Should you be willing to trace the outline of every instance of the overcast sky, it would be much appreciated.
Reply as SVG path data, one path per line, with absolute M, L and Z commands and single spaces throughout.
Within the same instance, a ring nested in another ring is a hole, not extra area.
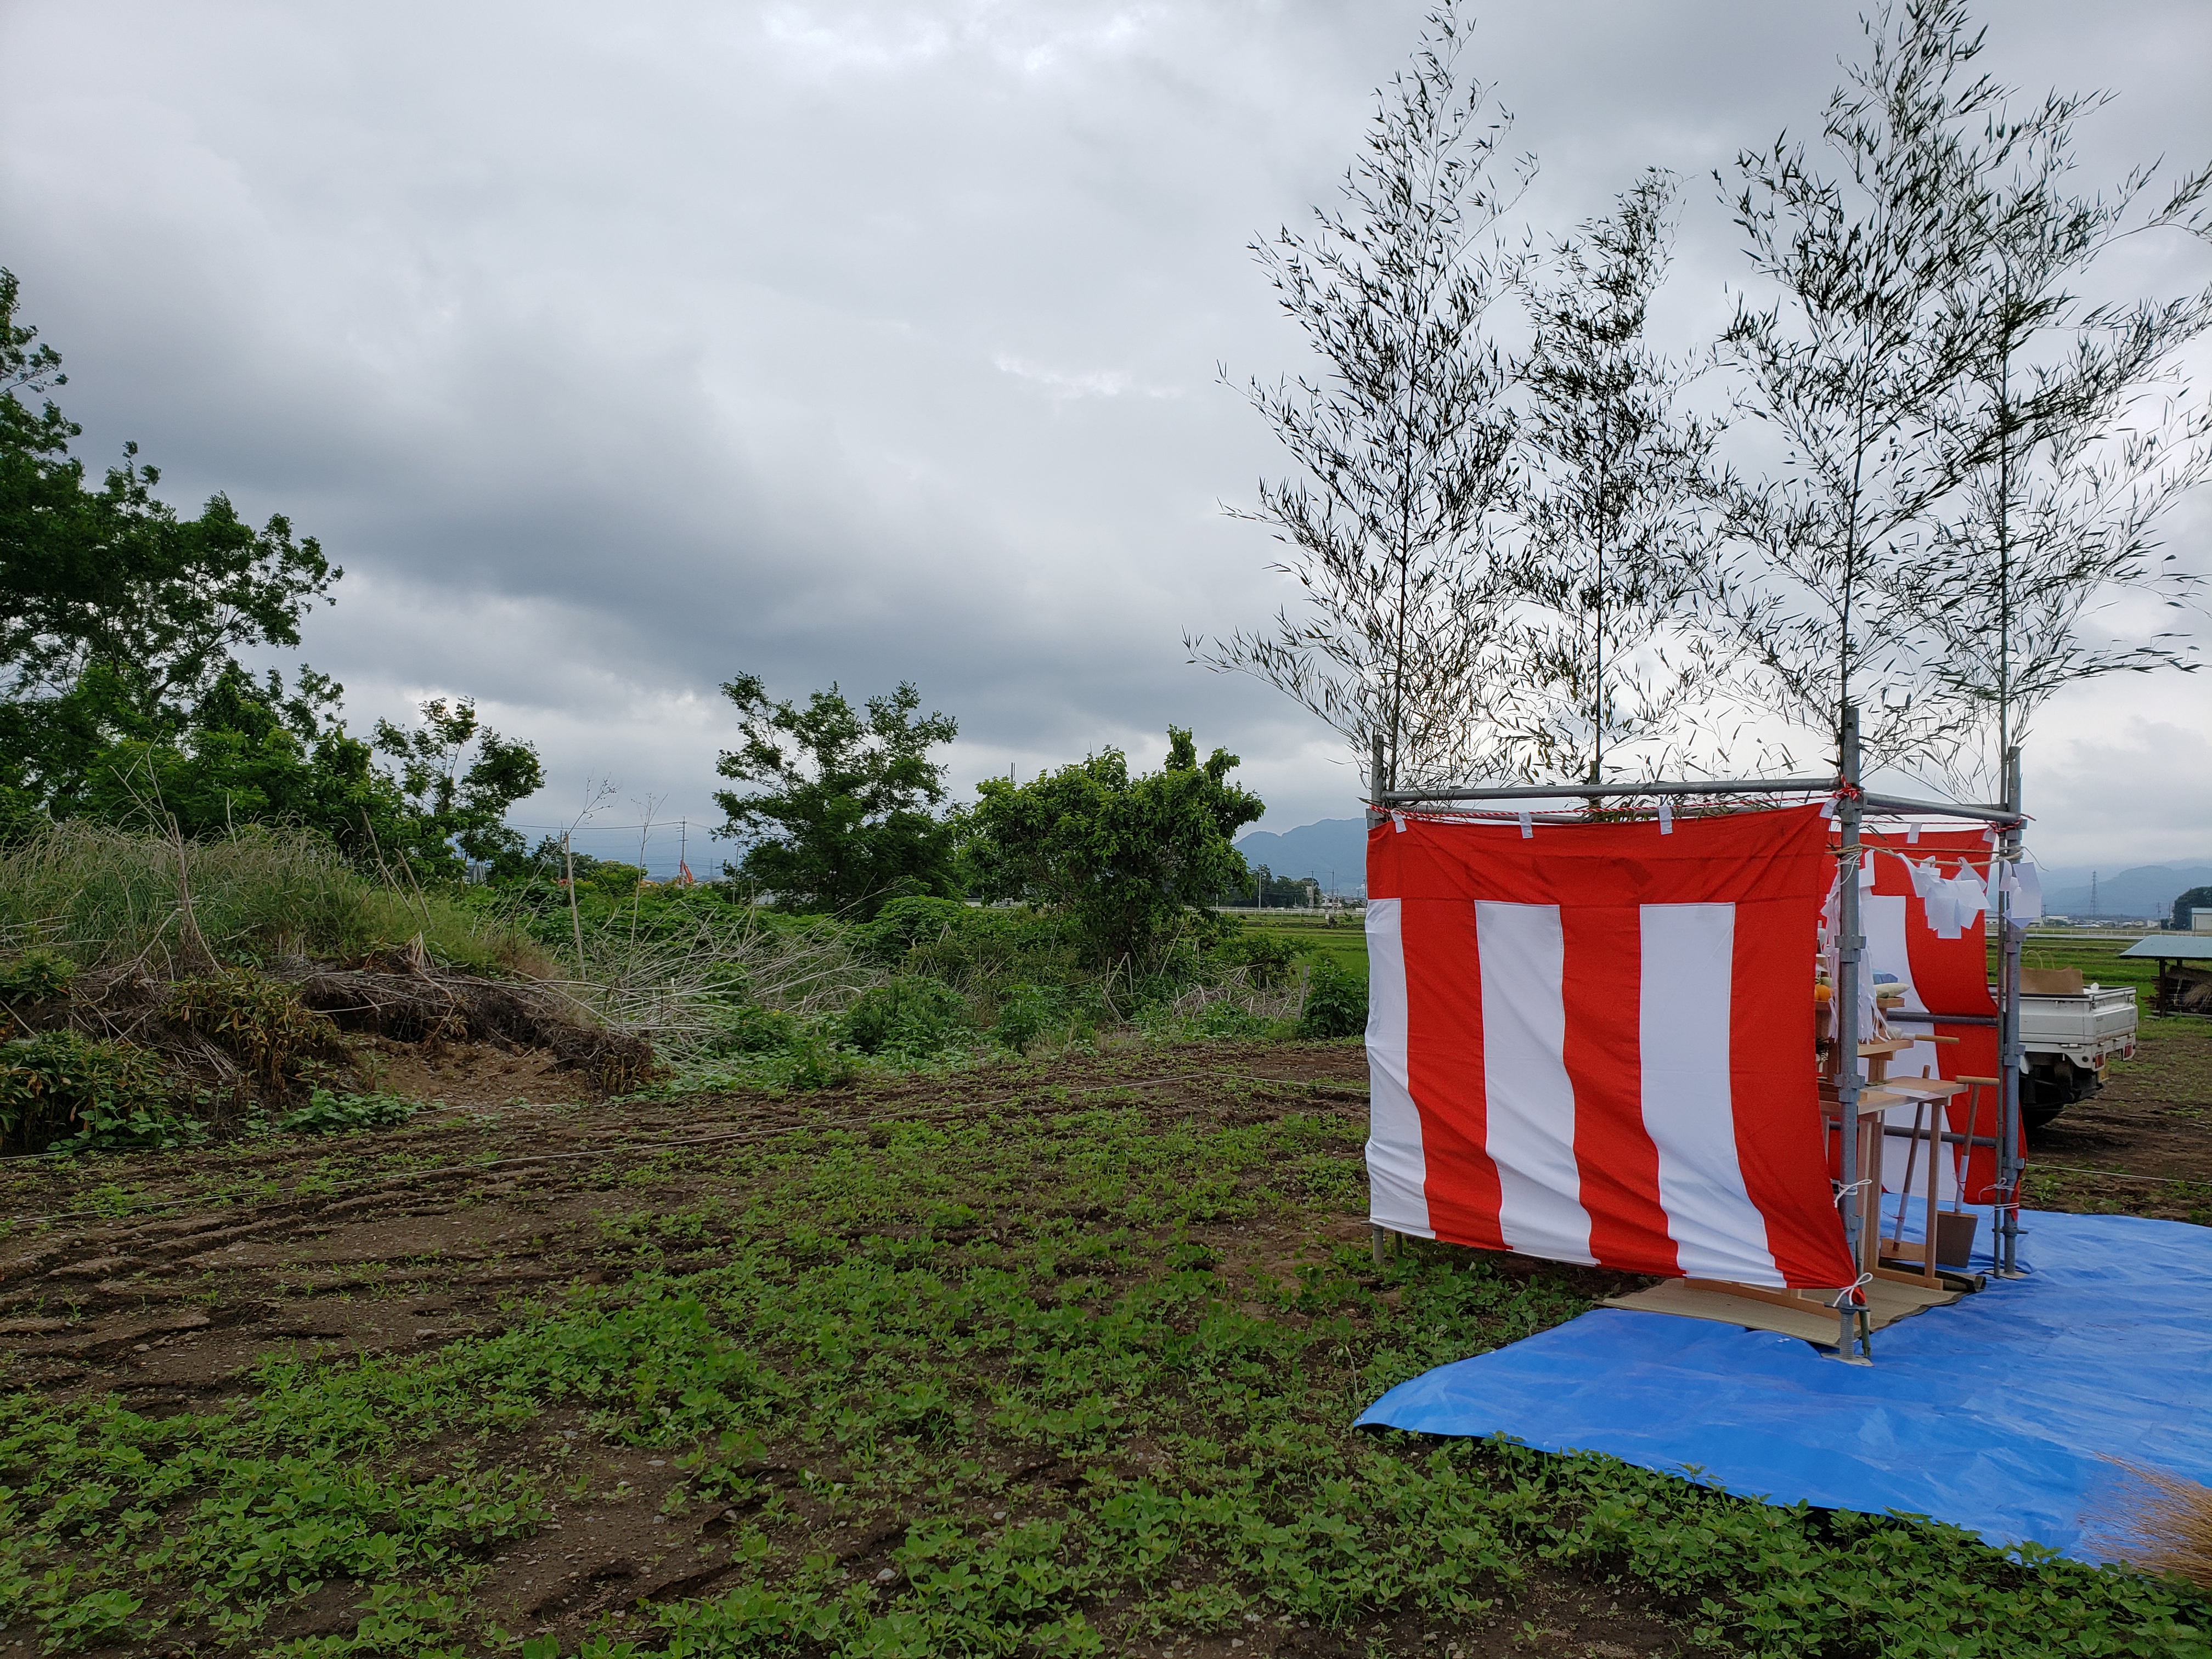
M 908 678 L 961 722 L 955 781 L 1060 763 L 1111 743 L 1155 762 L 1170 720 L 1240 753 L 1274 829 L 1352 812 L 1355 783 L 1331 736 L 1271 690 L 1188 665 L 1182 635 L 1261 622 L 1283 596 L 1263 530 L 1223 515 L 1280 465 L 1269 431 L 1216 374 L 1275 375 L 1300 359 L 1245 244 L 1333 194 L 1382 82 L 1406 60 L 1425 9 L 1419 3 L 453 4 L 325 6 L 0 0 L 0 259 L 21 278 L 23 315 L 65 355 L 82 455 L 103 464 L 136 438 L 183 505 L 222 489 L 252 517 L 283 511 L 346 567 L 339 604 L 310 624 L 304 656 L 343 681 L 356 726 L 433 695 L 471 694 L 497 727 L 538 744 L 551 781 L 515 816 L 534 825 L 571 818 L 595 781 L 613 786 L 600 823 L 634 822 L 645 798 L 698 830 L 732 727 L 717 684 L 744 669 L 793 696 L 834 680 L 863 696 Z M 1851 4 L 1551 0 L 1493 9 L 1466 61 L 1498 87 L 1542 170 L 1522 210 L 1541 233 L 1565 230 L 1651 164 L 1684 176 L 1686 209 L 1662 327 L 1683 343 L 1711 337 L 1745 269 L 1709 173 L 1786 127 L 1809 134 L 1857 31 Z M 2046 862 L 2106 866 L 2212 855 L 2212 673 L 2087 690 L 2052 708 L 2030 752 L 2028 789 Z M 2085 180 L 2166 154 L 2183 167 L 2212 155 L 2212 8 L 2197 0 L 2012 0 L 1994 8 L 1990 66 L 2027 88 L 2111 87 L 2122 97 L 2081 132 Z M 2130 254 L 2146 290 L 2205 280 L 2202 252 L 2169 243 Z M 2201 569 L 2212 514 L 2199 500 L 2171 539 Z

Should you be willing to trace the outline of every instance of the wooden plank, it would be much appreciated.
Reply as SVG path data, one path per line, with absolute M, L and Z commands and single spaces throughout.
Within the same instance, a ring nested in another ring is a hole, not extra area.
M 1881 1088 L 1893 1091 L 1901 1091 L 1910 1098 L 1923 1099 L 1948 1097 L 1966 1091 L 1969 1085 L 1966 1080 L 1923 1079 L 1885 1079 Z
M 1686 1278 L 1679 1282 L 1697 1290 L 1763 1302 L 1779 1306 L 1802 1308 L 1809 1305 L 1803 1294 L 1796 1291 L 1750 1285 L 1731 1281 L 1720 1281 L 1695 1278 Z
M 1669 1280 L 1654 1288 L 1604 1300 L 1604 1306 L 1697 1318 L 1790 1335 L 1819 1346 L 1833 1347 L 1838 1338 L 1839 1314 L 1822 1301 L 1795 1299 L 1783 1293 L 1717 1281 Z M 1910 1285 L 1878 1280 L 1865 1286 L 1870 1325 L 1877 1330 L 1900 1319 L 1959 1299 L 1959 1291 L 1922 1289 L 1916 1279 Z
M 1837 1311 L 1802 1301 L 1787 1305 L 1742 1295 L 1742 1291 L 1757 1287 L 1736 1287 L 1734 1292 L 1693 1287 L 1686 1281 L 1669 1281 L 1652 1289 L 1606 1300 L 1605 1305 L 1636 1311 L 1645 1311 L 1704 1320 L 1791 1336 L 1818 1346 L 1833 1347 L 1838 1340 L 1840 1321 Z

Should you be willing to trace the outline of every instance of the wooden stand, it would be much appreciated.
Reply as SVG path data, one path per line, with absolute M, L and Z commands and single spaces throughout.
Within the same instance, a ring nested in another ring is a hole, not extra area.
M 1857 1166 L 1862 1179 L 1850 1200 L 1859 1207 L 1860 1272 L 1866 1275 L 1867 1328 L 1875 1330 L 1930 1307 L 1954 1302 L 1963 1293 L 1941 1275 L 1937 1169 L 1948 1098 L 1970 1088 L 1964 1080 L 1888 1079 L 1890 1057 L 1913 1047 L 1912 1040 L 1891 1038 L 1863 1042 L 1857 1048 L 1867 1073 L 1857 1099 Z M 1607 1305 L 1699 1317 L 1775 1331 L 1825 1345 L 1835 1342 L 1834 1291 L 1772 1289 L 1725 1281 L 1686 1279 L 1607 1301 Z M 1939 1247 L 1882 1237 L 1880 1198 L 1882 1146 L 1888 1133 L 1883 1114 L 1905 1104 L 1916 1108 L 1905 1188 L 1920 1165 L 1922 1140 L 1926 1142 L 1928 1232 Z M 1835 1044 L 1824 1047 L 1820 1096 L 1829 1135 L 1842 1133 Z

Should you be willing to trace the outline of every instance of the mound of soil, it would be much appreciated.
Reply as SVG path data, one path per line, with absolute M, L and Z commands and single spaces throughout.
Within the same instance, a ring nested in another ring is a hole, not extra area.
M 395 952 L 355 968 L 295 957 L 276 964 L 271 975 L 296 984 L 303 1005 L 330 1018 L 343 1032 L 374 1035 L 404 1042 L 487 1042 L 550 1053 L 560 1069 L 583 1073 L 603 1092 L 623 1092 L 653 1075 L 652 1047 L 641 1036 L 599 1024 L 575 1000 L 554 986 L 526 981 L 495 981 L 432 965 L 417 956 Z

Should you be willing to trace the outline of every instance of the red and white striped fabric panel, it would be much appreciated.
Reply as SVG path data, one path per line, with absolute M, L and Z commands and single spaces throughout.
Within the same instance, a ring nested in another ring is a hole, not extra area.
M 1369 839 L 1370 1209 L 1375 1222 L 1407 1234 L 1659 1275 L 1711 1277 L 1773 1286 L 1844 1286 L 1855 1279 L 1830 1191 L 1814 1068 L 1813 981 L 1818 909 L 1834 868 L 1817 807 L 1674 820 L 1670 835 L 1653 823 L 1518 826 L 1413 817 L 1384 820 Z
M 1925 1069 L 1936 1078 L 1996 1077 L 1999 1070 L 1997 1034 L 1990 1025 L 1914 1021 L 1911 1016 L 1929 1012 L 1990 1018 L 1996 1012 L 1990 990 L 1989 915 L 1981 913 L 1954 939 L 1945 939 L 1929 924 L 1925 902 L 1914 886 L 1908 861 L 1931 864 L 1936 872 L 1949 876 L 1963 864 L 1985 885 L 1989 882 L 1995 837 L 1978 830 L 1924 830 L 1910 838 L 1901 830 L 1867 830 L 1862 834 L 1871 848 L 1871 887 L 1863 886 L 1861 906 L 1869 971 L 1892 974 L 1905 991 L 1900 1015 L 1892 1020 L 1896 1035 L 1917 1037 L 1928 1033 L 1956 1039 L 1942 1044 L 1923 1042 L 1891 1060 L 1890 1075 L 1911 1079 Z M 1990 1201 L 1996 1171 L 1993 1148 L 1977 1147 L 1958 1175 L 1954 1150 L 1946 1148 L 1937 1196 L 1975 1204 Z M 1947 1126 L 1954 1132 L 1994 1138 L 1999 1107 L 1996 1088 L 1984 1086 L 1953 1097 L 1947 1109 Z M 1884 1187 L 1891 1191 L 1901 1188 L 1906 1160 L 1904 1141 L 1886 1142 Z M 1910 1126 L 1915 1116 L 1909 1107 L 1886 1115 L 1892 1125 Z

